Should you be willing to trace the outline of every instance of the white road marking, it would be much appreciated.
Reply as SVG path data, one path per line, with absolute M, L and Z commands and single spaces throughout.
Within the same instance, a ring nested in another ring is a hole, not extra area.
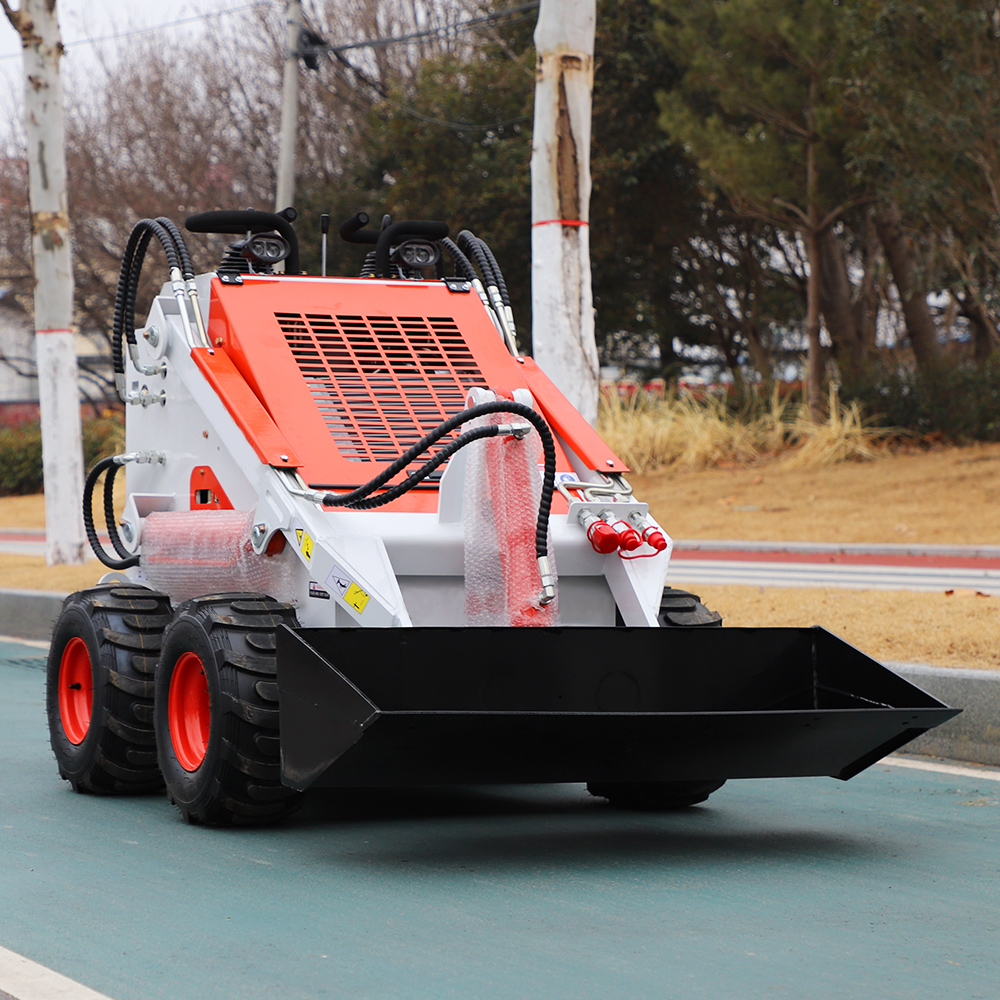
M 887 765 L 939 773 L 973 779 L 1000 781 L 1000 769 L 961 766 L 930 761 L 920 761 L 910 758 L 888 757 L 879 762 Z
M 869 589 L 927 591 L 942 591 L 958 589 L 978 590 L 985 594 L 1000 594 L 1000 570 L 989 569 L 940 568 L 917 566 L 897 566 L 797 563 L 733 560 L 687 560 L 680 556 L 671 559 L 668 581 L 675 586 L 678 580 L 701 584 L 727 584 L 787 587 L 837 587 L 862 590 Z
M 47 650 L 51 645 L 49 641 L 32 640 L 13 636 L 0 635 L 0 642 L 7 642 L 16 643 L 35 648 Z
M 0 947 L 0 990 L 19 1000 L 110 1000 L 106 996 L 7 949 Z

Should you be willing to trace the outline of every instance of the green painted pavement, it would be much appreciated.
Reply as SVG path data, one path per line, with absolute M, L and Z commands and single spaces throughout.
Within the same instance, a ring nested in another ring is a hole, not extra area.
M 40 650 L 0 642 L 0 944 L 119 1000 L 175 1000 L 336 998 L 340 1000 L 467 1000 L 657 998 L 865 998 L 995 1000 L 1000 982 L 1000 850 L 998 840 L 1000 781 L 877 766 L 847 784 L 825 779 L 730 782 L 703 807 L 667 815 L 616 813 L 575 786 L 313 794 L 293 820 L 276 829 L 219 831 L 185 826 L 161 796 L 120 799 L 75 795 L 56 775 L 45 728 Z

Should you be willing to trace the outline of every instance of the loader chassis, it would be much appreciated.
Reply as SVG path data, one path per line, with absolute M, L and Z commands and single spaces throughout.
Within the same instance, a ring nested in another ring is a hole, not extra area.
M 277 274 L 253 253 L 275 255 L 294 233 L 284 215 L 208 212 L 187 221 L 191 230 L 250 234 L 231 245 L 217 273 L 194 276 L 181 232 L 166 219 L 140 222 L 126 252 L 116 317 L 118 386 L 127 404 L 126 452 L 93 469 L 84 496 L 89 536 L 110 572 L 97 587 L 68 598 L 55 630 L 49 662 L 49 722 L 60 773 L 79 791 L 138 792 L 162 781 L 185 819 L 214 824 L 280 819 L 310 786 L 579 781 L 617 804 L 669 808 L 700 801 L 729 777 L 824 774 L 847 778 L 952 715 L 952 711 L 822 629 L 728 629 L 692 595 L 664 588 L 673 543 L 623 479 L 627 469 L 531 359 L 518 355 L 501 275 L 481 241 L 465 232 L 452 244 L 442 223 L 400 223 L 369 231 L 361 214 L 341 228 L 347 240 L 375 245 L 359 279 Z M 134 290 L 145 247 L 155 235 L 166 251 L 172 275 L 133 337 Z M 90 513 L 97 479 L 105 471 L 105 516 L 111 511 L 114 473 L 125 466 L 128 498 L 120 525 L 108 523 L 114 557 L 100 546 Z M 442 248 L 452 254 L 458 275 L 433 278 L 403 263 L 430 261 Z

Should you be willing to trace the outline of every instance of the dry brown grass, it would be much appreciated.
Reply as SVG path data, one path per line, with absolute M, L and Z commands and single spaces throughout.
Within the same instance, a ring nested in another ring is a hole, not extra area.
M 799 469 L 786 459 L 694 471 L 673 468 L 630 477 L 637 496 L 650 503 L 655 516 L 674 538 L 920 544 L 1000 544 L 1000 444 L 983 444 L 960 448 L 941 448 L 928 452 L 889 455 L 868 463 L 847 462 L 819 469 Z
M 107 570 L 97 560 L 89 560 L 85 565 L 47 567 L 44 557 L 0 554 L 0 587 L 15 589 L 39 590 L 69 593 L 94 585 Z
M 885 453 L 884 442 L 890 432 L 866 426 L 856 403 L 842 404 L 833 386 L 827 402 L 828 418 L 823 424 L 813 423 L 805 406 L 791 405 L 774 391 L 765 407 L 754 414 L 735 415 L 728 411 L 723 401 L 715 396 L 698 398 L 686 393 L 655 401 L 638 394 L 625 402 L 615 394 L 603 400 L 597 428 L 612 449 L 636 472 L 647 473 L 670 467 L 697 470 L 733 463 L 747 464 L 763 456 L 786 454 L 789 462 L 797 468 L 819 468 L 850 460 L 871 460 Z

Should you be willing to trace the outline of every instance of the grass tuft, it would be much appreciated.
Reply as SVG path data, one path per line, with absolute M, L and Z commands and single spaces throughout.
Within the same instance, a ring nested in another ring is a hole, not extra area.
M 659 401 L 637 393 L 625 401 L 616 392 L 604 396 L 598 421 L 598 432 L 633 471 L 644 473 L 673 466 L 695 470 L 730 464 L 748 464 L 765 455 L 777 457 L 798 468 L 817 468 L 844 461 L 869 461 L 886 452 L 885 442 L 894 432 L 869 426 L 857 402 L 842 404 L 835 386 L 830 386 L 827 421 L 816 425 L 809 417 L 808 408 L 774 392 L 766 399 L 755 396 L 736 409 L 718 395 L 697 396 L 688 392 L 674 393 Z

